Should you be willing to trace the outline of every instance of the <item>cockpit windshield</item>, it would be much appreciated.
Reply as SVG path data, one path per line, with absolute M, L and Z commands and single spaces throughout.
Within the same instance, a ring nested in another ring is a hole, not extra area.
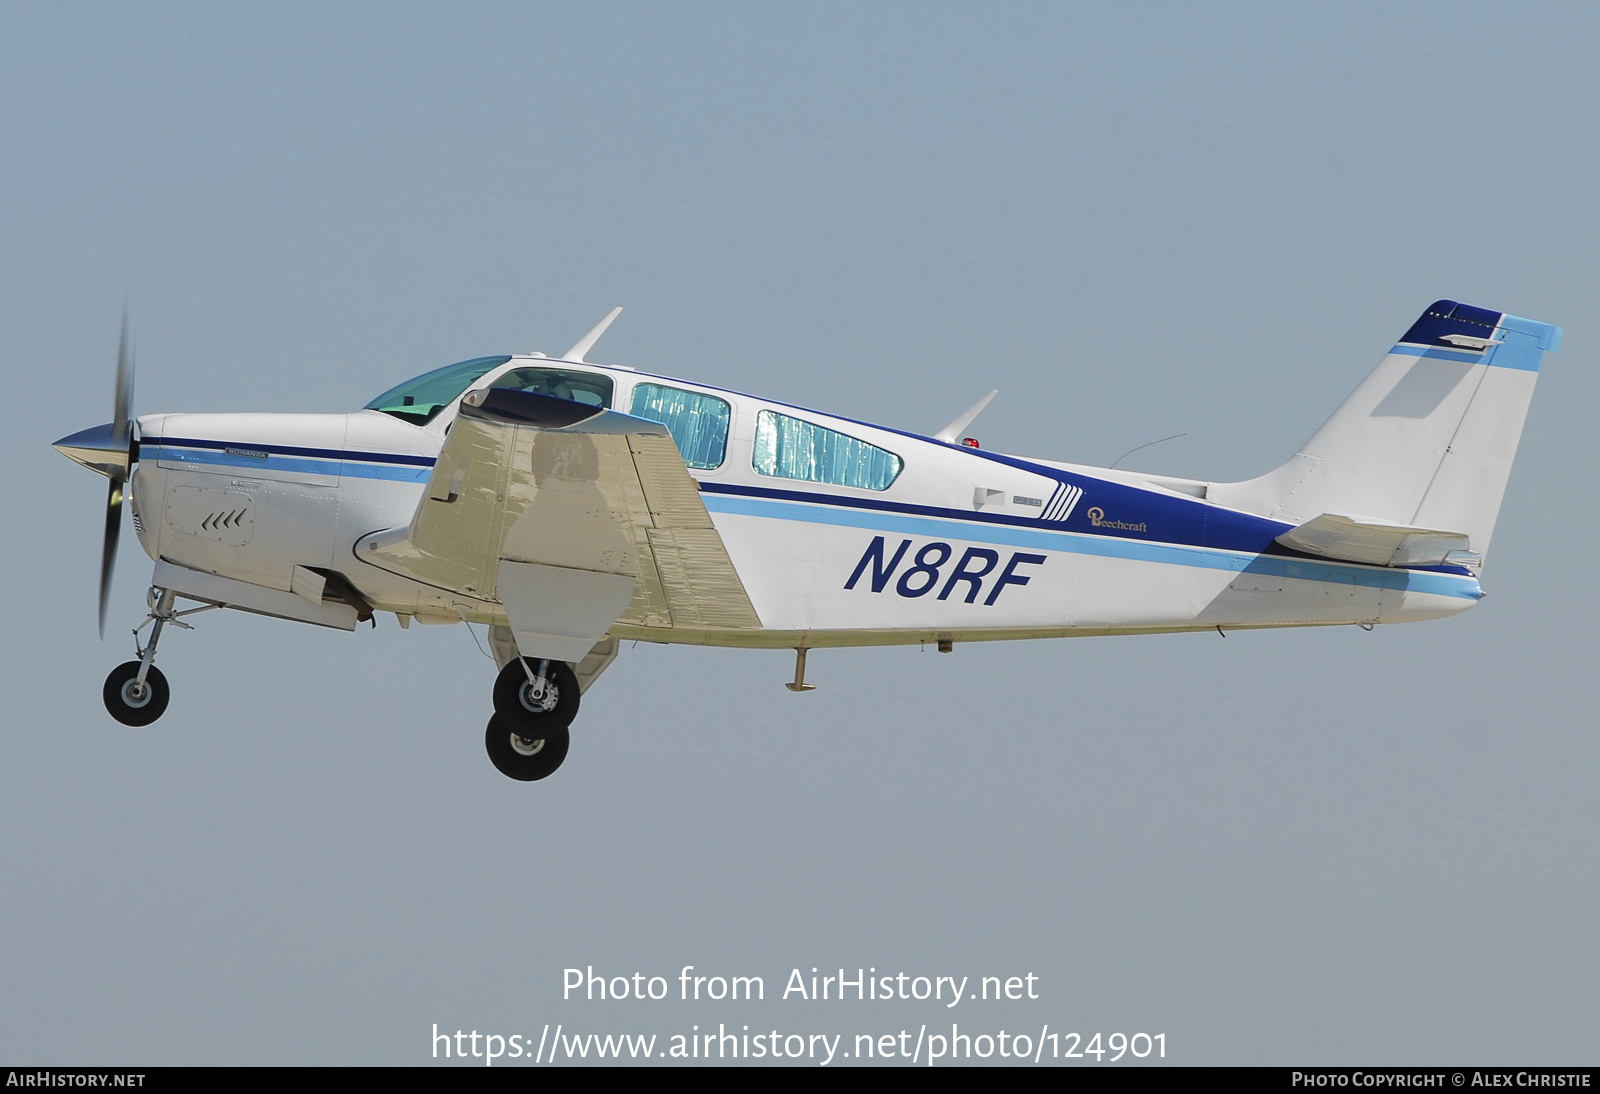
M 388 390 L 367 404 L 364 408 L 384 412 L 418 425 L 427 423 L 444 407 L 460 395 L 475 381 L 490 371 L 510 361 L 509 355 L 471 359 L 430 371 Z

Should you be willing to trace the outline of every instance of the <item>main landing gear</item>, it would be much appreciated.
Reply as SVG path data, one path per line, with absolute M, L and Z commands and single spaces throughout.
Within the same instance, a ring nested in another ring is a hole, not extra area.
M 147 596 L 149 614 L 144 622 L 134 630 L 136 659 L 119 665 L 108 675 L 103 688 L 103 701 L 111 716 L 124 725 L 142 727 L 155 722 L 166 710 L 170 696 L 170 688 L 163 674 L 153 664 L 159 639 L 165 626 L 169 624 L 185 629 L 193 629 L 179 618 L 215 607 L 209 604 L 179 612 L 174 609 L 175 595 L 173 591 L 152 586 Z M 138 636 L 145 626 L 154 623 L 148 644 L 140 645 Z
M 490 759 L 502 774 L 520 781 L 536 781 L 551 775 L 568 755 L 570 725 L 578 711 L 581 689 L 572 667 L 565 662 L 517 657 L 505 665 L 494 684 L 493 697 L 496 712 L 487 725 L 485 743 Z

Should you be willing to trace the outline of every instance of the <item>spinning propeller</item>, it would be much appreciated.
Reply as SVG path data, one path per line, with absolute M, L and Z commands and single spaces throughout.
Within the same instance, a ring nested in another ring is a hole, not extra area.
M 54 447 L 70 459 L 108 477 L 110 481 L 103 541 L 99 598 L 99 629 L 102 637 L 116 557 L 126 483 L 138 456 L 131 415 L 133 384 L 133 356 L 129 348 L 127 316 L 125 312 L 119 345 L 112 422 L 80 431 L 55 442 Z

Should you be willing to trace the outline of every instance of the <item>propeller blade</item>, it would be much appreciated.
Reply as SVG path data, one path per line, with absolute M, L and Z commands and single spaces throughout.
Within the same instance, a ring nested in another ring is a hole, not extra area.
M 133 392 L 134 368 L 133 355 L 129 346 L 127 313 L 125 308 L 119 344 L 112 425 L 112 441 L 124 448 L 130 440 L 131 412 Z
M 111 478 L 103 543 L 99 603 L 99 633 L 103 640 L 105 622 L 117 551 L 124 494 L 124 481 L 114 474 Z
M 107 469 L 110 484 L 103 541 L 99 602 L 99 632 L 102 640 L 116 560 L 126 479 L 131 467 L 132 422 L 131 417 L 134 376 L 133 354 L 129 344 L 128 314 L 125 306 L 119 342 L 113 412 L 109 438 L 111 446 L 122 453 L 122 466 Z

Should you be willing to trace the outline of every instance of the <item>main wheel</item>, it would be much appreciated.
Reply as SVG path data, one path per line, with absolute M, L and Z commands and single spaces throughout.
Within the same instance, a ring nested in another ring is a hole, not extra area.
M 514 731 L 508 721 L 497 714 L 489 720 L 485 739 L 486 749 L 492 762 L 502 774 L 519 781 L 537 781 L 555 772 L 566 758 L 570 741 L 569 731 L 565 728 L 549 731 L 542 738 L 526 738 Z
M 526 738 L 538 739 L 569 726 L 577 714 L 581 691 L 572 668 L 566 662 L 548 661 L 545 677 L 537 677 L 539 661 L 532 659 L 510 661 L 499 675 L 493 688 L 493 701 L 496 713 Z M 524 660 L 535 675 L 532 681 L 523 666 Z
M 135 660 L 119 665 L 108 676 L 103 687 L 103 701 L 110 715 L 122 724 L 130 726 L 146 726 L 156 721 L 165 712 L 170 696 L 170 690 L 163 674 L 153 664 L 149 669 L 142 687 L 137 681 L 142 662 Z

